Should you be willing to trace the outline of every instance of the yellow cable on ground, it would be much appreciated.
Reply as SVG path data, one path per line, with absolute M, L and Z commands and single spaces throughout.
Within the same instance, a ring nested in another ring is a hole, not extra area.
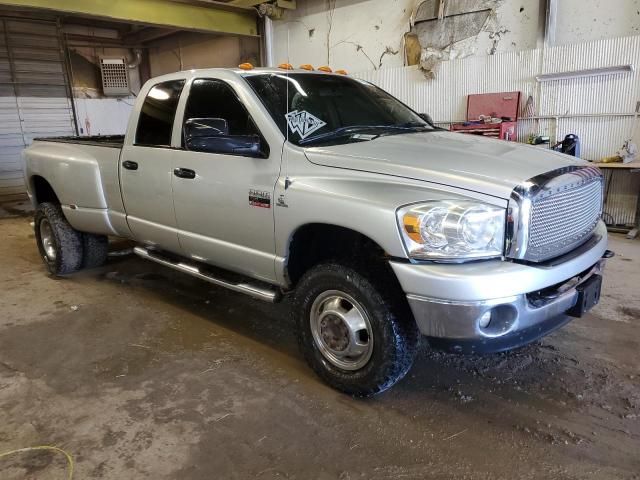
M 54 446 L 43 445 L 41 446 L 28 447 L 9 451 L 0 454 L 0 459 L 4 457 L 19 453 L 22 453 L 37 450 L 48 450 L 57 452 L 62 454 L 66 457 L 68 464 L 68 480 L 71 480 L 73 476 L 74 466 L 74 462 L 72 457 L 69 453 L 62 449 Z

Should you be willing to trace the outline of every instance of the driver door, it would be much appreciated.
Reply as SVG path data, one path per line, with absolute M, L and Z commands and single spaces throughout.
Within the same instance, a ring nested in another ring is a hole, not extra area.
M 227 153 L 188 151 L 182 134 L 182 149 L 174 151 L 173 197 L 180 244 L 184 255 L 200 261 L 269 281 L 275 281 L 274 265 L 275 255 L 274 222 L 272 196 L 279 173 L 279 150 L 266 154 L 266 158 L 258 158 L 240 153 L 232 154 Z M 184 110 L 182 125 L 192 119 L 220 119 L 226 121 L 229 135 L 260 135 L 255 123 L 231 86 L 221 79 L 209 78 L 196 78 L 191 82 Z M 257 193 L 260 202 L 254 201 Z M 264 150 L 269 151 L 265 141 Z

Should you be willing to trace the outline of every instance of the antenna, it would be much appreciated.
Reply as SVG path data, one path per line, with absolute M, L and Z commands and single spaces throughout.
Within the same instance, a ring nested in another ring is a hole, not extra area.
M 287 78 L 286 86 L 286 90 L 285 107 L 286 105 L 285 114 L 285 118 L 289 119 L 288 118 L 289 110 L 289 103 L 288 105 L 289 97 L 289 83 L 290 83 L 288 78 L 289 74 L 289 69 L 285 69 L 285 74 Z M 287 23 L 287 63 L 291 65 L 290 58 L 290 29 Z M 289 136 L 289 129 L 287 123 L 286 134 L 286 138 L 288 142 Z
M 289 106 L 289 84 L 290 82 L 288 78 L 289 74 L 289 70 L 285 69 L 285 75 L 287 79 L 286 83 L 285 106 L 285 136 L 286 140 L 285 145 L 282 150 L 283 155 L 282 164 L 282 172 L 285 178 L 285 191 L 288 189 L 290 182 L 288 175 L 288 154 L 285 149 L 286 143 L 289 139 L 289 126 L 288 122 Z M 290 27 L 287 23 L 287 63 L 290 64 Z

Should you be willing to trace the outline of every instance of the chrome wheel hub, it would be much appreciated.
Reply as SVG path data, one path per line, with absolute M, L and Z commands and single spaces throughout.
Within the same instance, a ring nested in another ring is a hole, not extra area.
M 335 290 L 322 292 L 315 300 L 311 308 L 310 323 L 312 335 L 317 346 L 324 358 L 336 367 L 346 370 L 357 370 L 363 367 L 370 359 L 373 349 L 373 337 L 370 323 L 364 308 L 348 294 Z
M 54 239 L 51 225 L 47 219 L 43 219 L 40 223 L 40 237 L 42 245 L 45 255 L 47 261 L 54 262 L 56 259 L 56 251 Z

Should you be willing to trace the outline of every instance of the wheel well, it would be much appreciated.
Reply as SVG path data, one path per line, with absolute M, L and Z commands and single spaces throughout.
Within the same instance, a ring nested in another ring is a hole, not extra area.
M 286 267 L 289 280 L 293 287 L 308 269 L 319 263 L 330 259 L 347 260 L 352 263 L 357 260 L 364 259 L 382 264 L 386 255 L 384 250 L 375 242 L 363 234 L 347 228 L 326 224 L 308 224 L 299 228 L 294 234 L 290 242 Z
M 45 202 L 49 202 L 59 204 L 60 202 L 55 192 L 47 180 L 40 176 L 36 175 L 31 178 L 33 189 L 33 194 L 35 198 L 35 203 L 37 204 Z

